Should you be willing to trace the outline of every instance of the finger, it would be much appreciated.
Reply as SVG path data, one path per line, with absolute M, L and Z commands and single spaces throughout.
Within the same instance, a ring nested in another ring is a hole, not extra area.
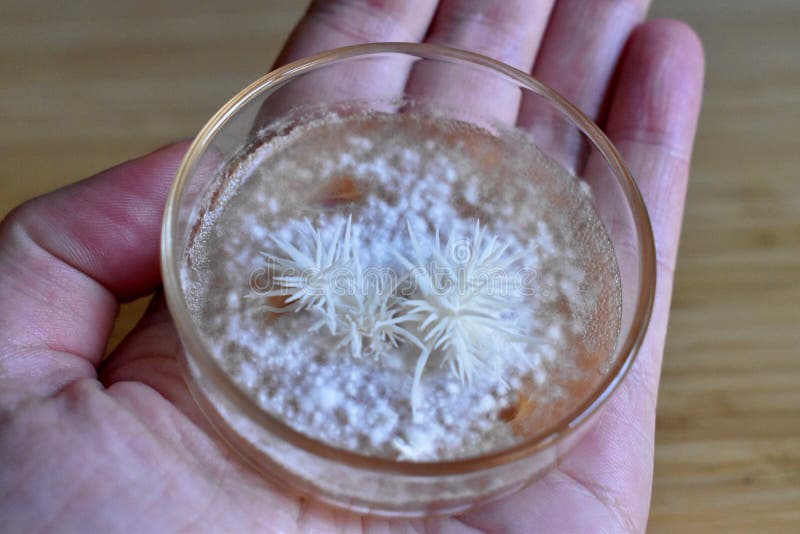
M 659 261 L 655 304 L 648 332 L 637 359 L 627 376 L 600 414 L 597 426 L 564 458 L 558 469 L 516 495 L 468 515 L 471 524 L 490 531 L 507 530 L 528 523 L 572 531 L 603 530 L 606 524 L 611 531 L 643 531 L 647 520 L 652 476 L 656 397 L 669 310 L 674 265 L 691 153 L 700 105 L 703 74 L 703 52 L 698 38 L 690 28 L 676 21 L 658 20 L 640 25 L 632 35 L 622 62 L 618 84 L 613 92 L 608 121 L 609 135 L 621 151 L 638 182 L 652 217 Z M 559 505 L 566 502 L 575 503 L 577 513 L 565 518 Z M 601 166 L 598 160 L 590 160 L 588 172 Z M 526 514 L 512 514 L 511 510 L 527 510 Z
M 533 71 L 533 76 L 557 91 L 593 119 L 597 119 L 613 74 L 624 46 L 633 28 L 644 19 L 649 0 L 557 0 Z M 583 136 L 566 122 L 555 109 L 538 97 L 532 96 L 524 99 L 520 112 L 520 125 L 531 132 L 535 140 L 544 150 L 571 169 L 575 169 L 581 155 Z
M 510 0 L 502 2 L 486 2 L 482 0 L 444 0 L 439 7 L 425 42 L 467 50 L 488 56 L 527 72 L 531 70 L 552 6 L 552 0 Z M 415 66 L 406 89 L 411 95 L 423 95 L 481 115 L 513 123 L 518 111 L 520 92 L 516 86 L 462 65 L 422 61 Z
M 46 394 L 78 378 L 94 376 L 94 367 L 99 363 L 114 320 L 119 300 L 129 300 L 152 292 L 159 283 L 158 257 L 161 216 L 167 192 L 187 145 L 183 143 L 170 146 L 29 202 L 12 212 L 0 225 L 0 378 L 0 404 L 34 394 Z
M 293 31 L 287 43 L 276 62 L 278 66 L 322 51 L 349 45 L 372 42 L 416 42 L 421 41 L 426 32 L 437 3 L 435 0 L 421 0 L 413 2 L 402 0 L 392 0 L 377 2 L 366 0 L 318 0 L 313 2 L 304 16 Z
M 640 525 L 645 525 L 649 505 L 652 471 L 656 399 L 671 299 L 672 285 L 692 150 L 701 102 L 704 66 L 702 45 L 693 30 L 680 21 L 654 20 L 641 25 L 633 33 L 622 61 L 618 83 L 612 95 L 606 130 L 613 143 L 617 146 L 639 186 L 651 219 L 655 241 L 657 261 L 657 282 L 654 306 L 647 335 L 637 360 L 603 416 L 604 434 L 591 434 L 580 446 L 587 450 L 601 450 L 595 457 L 601 464 L 592 464 L 586 455 L 572 455 L 564 463 L 561 469 L 586 482 L 596 480 L 611 493 L 619 481 L 626 490 L 618 492 L 612 497 L 630 502 L 633 516 Z
M 276 63 L 276 67 L 321 52 L 344 46 L 373 42 L 392 41 L 418 42 L 424 37 L 436 6 L 436 0 L 422 0 L 411 2 L 396 0 L 377 2 L 366 0 L 318 0 L 313 2 L 294 30 Z M 401 95 L 412 63 L 410 57 L 386 56 L 367 60 L 349 62 L 309 73 L 293 81 L 288 90 L 279 90 L 271 96 L 259 113 L 256 123 L 257 127 L 279 118 L 298 105 L 325 103 L 358 99 L 391 100 Z
M 690 28 L 679 22 L 667 20 L 654 20 L 642 26 L 633 37 L 634 41 L 624 61 L 618 88 L 615 92 L 605 128 L 607 134 L 624 156 L 637 181 L 650 215 L 660 264 L 670 276 L 675 264 L 690 159 L 700 103 L 704 64 L 699 39 Z

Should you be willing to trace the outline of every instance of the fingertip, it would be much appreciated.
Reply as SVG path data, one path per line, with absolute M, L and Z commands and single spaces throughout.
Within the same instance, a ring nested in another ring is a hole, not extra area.
M 663 147 L 682 159 L 688 160 L 693 142 L 701 103 L 704 72 L 704 53 L 702 43 L 696 32 L 687 24 L 681 21 L 669 19 L 655 19 L 640 24 L 632 33 L 623 56 L 618 80 L 606 126 L 607 133 L 613 138 L 636 140 Z
M 159 147 L 144 155 L 135 157 L 114 166 L 91 177 L 86 181 L 108 181 L 107 175 L 115 175 L 119 172 L 130 175 L 131 167 L 135 167 L 135 175 L 156 176 L 160 177 L 156 185 L 164 185 L 163 177 L 175 174 L 193 139 L 185 139 Z M 138 180 L 126 180 L 132 185 L 137 186 Z
M 34 242 L 57 259 L 95 280 L 111 291 L 119 300 L 129 300 L 151 292 L 160 282 L 158 266 L 158 243 L 165 200 L 179 166 L 188 148 L 189 141 L 181 141 L 159 148 L 144 156 L 132 159 L 79 182 L 31 200 L 15 211 L 13 218 Z
M 632 33 L 630 41 L 646 52 L 657 53 L 666 53 L 678 60 L 682 60 L 695 76 L 702 77 L 704 71 L 705 55 L 703 43 L 698 33 L 686 22 L 675 19 L 662 18 L 649 20 L 639 25 Z

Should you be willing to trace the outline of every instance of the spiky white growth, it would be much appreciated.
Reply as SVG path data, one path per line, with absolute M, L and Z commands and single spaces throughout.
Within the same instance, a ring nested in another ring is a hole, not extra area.
M 309 308 L 321 312 L 323 323 L 329 327 L 331 333 L 335 333 L 338 321 L 337 309 L 341 295 L 336 294 L 337 278 L 348 273 L 351 268 L 353 253 L 351 246 L 351 216 L 344 227 L 344 237 L 342 237 L 342 224 L 326 239 L 306 218 L 304 230 L 298 237 L 297 246 L 274 235 L 270 237 L 283 255 L 279 255 L 262 252 L 263 256 L 273 263 L 275 274 L 272 279 L 278 288 L 260 294 L 265 297 L 284 296 L 285 307 L 263 305 L 264 308 L 276 313 L 283 313 L 289 311 L 299 311 Z
M 364 355 L 377 356 L 388 346 L 397 348 L 403 341 L 409 341 L 416 345 L 423 350 L 428 350 L 415 335 L 411 333 L 405 325 L 411 324 L 417 318 L 402 312 L 399 304 L 401 300 L 390 294 L 376 292 L 366 294 L 363 298 L 358 299 L 358 303 L 343 310 L 340 322 L 344 327 L 345 332 L 337 346 L 349 345 L 353 356 L 359 358 Z
M 441 351 L 444 363 L 465 383 L 470 383 L 478 373 L 491 372 L 497 374 L 503 364 L 521 357 L 526 343 L 539 341 L 532 337 L 521 334 L 505 312 L 522 303 L 513 291 L 507 268 L 520 257 L 506 254 L 509 244 L 499 245 L 496 237 L 486 239 L 485 232 L 478 222 L 471 240 L 459 240 L 452 231 L 445 246 L 441 246 L 437 229 L 433 243 L 426 246 L 421 244 L 409 222 L 408 229 L 413 255 L 411 260 L 398 255 L 399 260 L 409 269 L 417 283 L 417 292 L 402 303 L 405 313 L 418 319 L 417 328 L 427 349 L 417 360 L 412 388 L 412 405 L 416 406 L 419 401 L 421 377 L 430 355 L 436 351 Z
M 522 303 L 513 291 L 508 267 L 520 257 L 507 254 L 508 244 L 500 245 L 496 236 L 488 240 L 478 221 L 471 240 L 460 239 L 451 231 L 445 246 L 441 246 L 438 228 L 433 240 L 420 241 L 409 222 L 408 231 L 413 255 L 410 260 L 395 252 L 401 264 L 409 271 L 398 279 L 392 276 L 375 279 L 365 277 L 357 248 L 351 240 L 351 216 L 345 225 L 341 225 L 326 237 L 307 220 L 295 244 L 272 236 L 280 254 L 262 253 L 274 266 L 272 279 L 278 287 L 261 295 L 284 297 L 287 307 L 262 306 L 277 313 L 308 310 L 319 317 L 309 330 L 327 326 L 331 334 L 339 338 L 336 348 L 348 346 L 353 357 L 379 356 L 387 346 L 396 347 L 408 341 L 419 349 L 412 382 L 411 405 L 415 412 L 421 401 L 421 378 L 430 356 L 439 352 L 445 365 L 466 384 L 480 373 L 491 372 L 497 374 L 506 363 L 522 358 L 526 344 L 541 340 L 521 334 L 506 312 Z M 415 290 L 409 295 L 399 295 L 400 282 L 415 281 Z
M 308 330 L 314 331 L 326 325 L 331 334 L 341 336 L 336 348 L 349 345 L 352 356 L 359 358 L 363 355 L 378 355 L 385 344 L 396 347 L 405 339 L 425 350 L 423 344 L 402 325 L 414 319 L 407 314 L 401 314 L 395 294 L 396 284 L 390 277 L 383 280 L 367 280 L 364 275 L 357 248 L 351 239 L 351 215 L 342 233 L 341 225 L 327 238 L 306 219 L 302 232 L 298 236 L 297 245 L 273 236 L 273 240 L 281 255 L 262 252 L 263 256 L 273 263 L 275 274 L 272 279 L 278 288 L 259 294 L 265 297 L 279 296 L 285 298 L 286 307 L 263 305 L 264 309 L 278 313 L 308 310 L 320 317 Z
M 358 255 L 354 253 L 352 265 L 353 291 L 340 301 L 338 321 L 344 325 L 345 333 L 336 348 L 349 344 L 353 356 L 359 358 L 364 354 L 378 356 L 387 345 L 397 348 L 403 340 L 408 340 L 424 349 L 420 341 L 403 325 L 413 321 L 416 318 L 401 312 L 401 299 L 396 294 L 397 284 L 393 277 L 385 276 L 374 278 L 365 276 Z M 368 341 L 365 347 L 363 340 Z

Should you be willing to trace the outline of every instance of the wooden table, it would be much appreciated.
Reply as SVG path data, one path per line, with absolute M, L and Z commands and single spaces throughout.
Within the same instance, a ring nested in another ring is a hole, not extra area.
M 650 528 L 654 532 L 758 532 L 800 529 L 800 172 L 800 31 L 800 3 L 796 0 L 661 0 L 653 15 L 685 18 L 700 31 L 708 54 L 707 88 L 689 194 L 658 412 L 655 487 Z M 269 68 L 278 48 L 304 7 L 297 1 L 235 0 L 211 8 L 197 1 L 141 2 L 35 2 L 3 0 L 0 14 L 0 215 L 23 200 L 194 132 L 234 92 Z M 143 303 L 134 303 L 123 310 L 115 340 L 136 320 Z

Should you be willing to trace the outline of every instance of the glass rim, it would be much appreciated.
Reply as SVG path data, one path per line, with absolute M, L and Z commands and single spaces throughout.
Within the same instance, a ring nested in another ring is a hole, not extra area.
M 273 70 L 254 81 L 223 105 L 202 128 L 192 142 L 179 167 L 168 195 L 163 217 L 160 253 L 162 281 L 167 303 L 186 357 L 202 368 L 204 379 L 212 379 L 221 392 L 249 419 L 286 442 L 313 455 L 358 468 L 421 477 L 454 475 L 483 470 L 517 461 L 561 440 L 591 418 L 613 394 L 628 372 L 640 349 L 649 324 L 655 294 L 656 272 L 655 248 L 650 219 L 638 187 L 617 149 L 597 125 L 575 106 L 555 91 L 525 72 L 483 55 L 428 43 L 387 42 L 356 45 L 333 49 L 298 60 Z M 626 331 L 620 331 L 611 366 L 604 379 L 583 402 L 557 421 L 523 442 L 508 448 L 473 457 L 436 461 L 418 462 L 377 457 L 331 446 L 300 433 L 259 407 L 254 400 L 241 390 L 211 355 L 190 314 L 180 281 L 179 260 L 182 256 L 182 242 L 176 242 L 180 196 L 193 169 L 216 135 L 238 111 L 266 90 L 313 70 L 348 59 L 387 54 L 402 54 L 432 60 L 465 62 L 485 68 L 512 80 L 521 88 L 543 97 L 570 121 L 594 144 L 610 167 L 623 191 L 635 224 L 639 280 L 632 320 Z M 195 402 L 204 411 L 202 402 Z

